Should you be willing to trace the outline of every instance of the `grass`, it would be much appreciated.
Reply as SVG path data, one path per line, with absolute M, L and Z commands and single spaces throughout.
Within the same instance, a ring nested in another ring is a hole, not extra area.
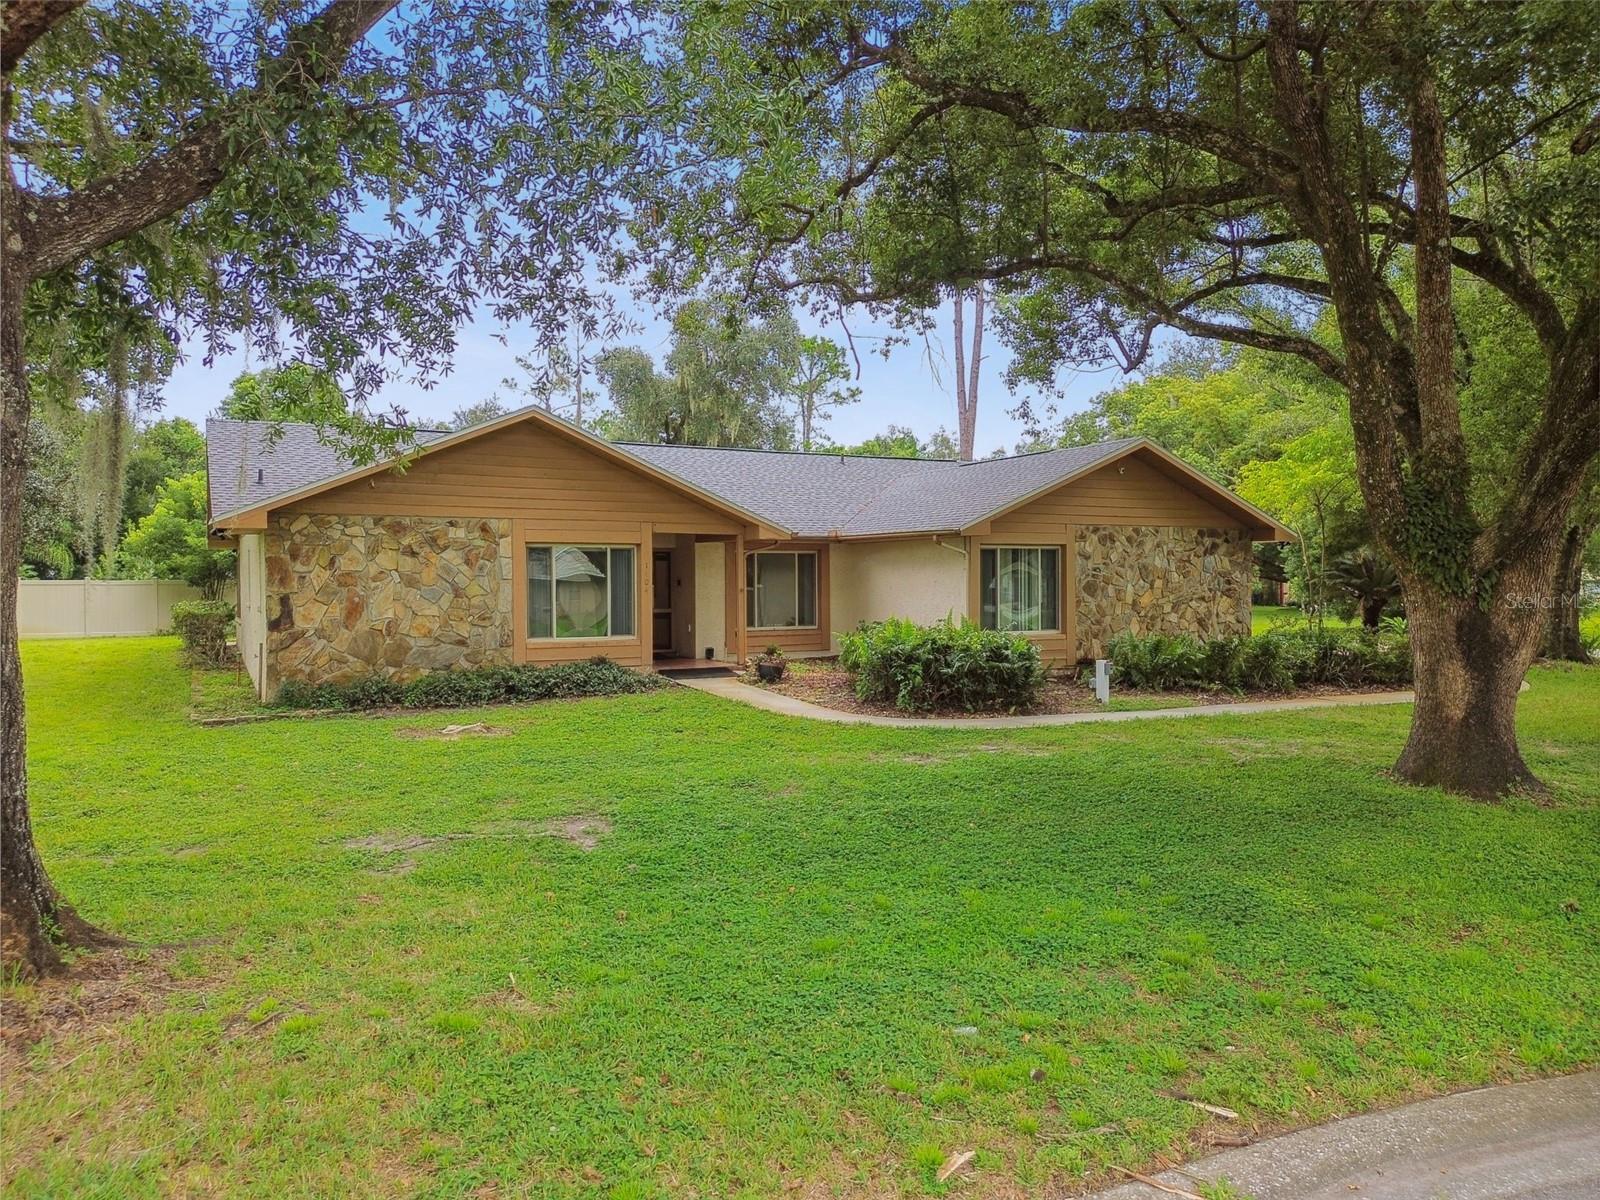
M 1440 1090 L 1600 1062 L 1600 670 L 1536 670 L 1518 716 L 1526 755 L 1555 791 L 1551 805 L 1475 803 L 1386 780 L 1409 714 L 1404 706 L 1001 732 L 873 729 L 792 721 L 681 689 L 611 700 L 201 728 L 186 720 L 191 684 L 170 639 L 26 644 L 35 833 L 55 878 L 87 917 L 144 945 L 121 980 L 7 990 L 8 1027 L 36 1029 L 5 1057 L 3 1189 L 7 1196 L 324 1195 L 731 1196 L 908 1194 L 1045 1192 L 1195 1144 L 1210 1117 L 1176 1095 L 1237 1109 L 1254 1128 L 1300 1124 Z M 444 741 L 403 734 L 479 719 L 500 735 Z M 576 816 L 599 835 L 592 851 L 548 834 Z M 976 1149 L 971 1175 L 934 1182 L 948 1154 Z
M 190 672 L 190 715 L 195 719 L 218 718 L 272 713 L 271 709 L 256 698 L 250 677 L 240 668 L 213 669 L 197 667 Z
M 1262 634 L 1277 626 L 1304 624 L 1307 619 L 1302 610 L 1294 606 L 1258 605 L 1252 605 L 1252 634 Z M 1324 617 L 1324 625 L 1329 628 L 1344 628 L 1353 626 L 1358 622 L 1353 618 L 1346 618 L 1330 613 Z

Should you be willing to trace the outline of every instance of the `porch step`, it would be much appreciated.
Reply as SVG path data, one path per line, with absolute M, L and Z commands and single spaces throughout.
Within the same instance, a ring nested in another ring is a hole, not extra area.
M 658 674 L 675 678 L 697 678 L 730 677 L 735 676 L 735 671 L 727 666 L 715 665 L 677 666 L 658 665 L 655 669 Z

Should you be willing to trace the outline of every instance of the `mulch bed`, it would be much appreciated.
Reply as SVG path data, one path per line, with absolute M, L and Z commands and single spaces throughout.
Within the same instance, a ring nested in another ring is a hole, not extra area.
M 860 700 L 855 694 L 852 677 L 833 659 L 792 660 L 784 678 L 776 684 L 762 684 L 751 670 L 740 676 L 741 681 L 820 706 L 853 713 L 903 717 L 908 716 L 952 718 L 992 716 L 996 713 L 975 713 L 960 709 L 946 709 L 907 714 L 890 703 Z M 1190 707 L 1250 701 L 1290 699 L 1383 692 L 1398 689 L 1315 686 L 1284 692 L 1176 691 L 1146 691 L 1115 687 L 1112 699 L 1160 702 L 1167 707 Z M 1105 711 L 1095 699 L 1092 689 L 1066 673 L 1052 673 L 1036 704 L 1007 715 L 1040 715 Z

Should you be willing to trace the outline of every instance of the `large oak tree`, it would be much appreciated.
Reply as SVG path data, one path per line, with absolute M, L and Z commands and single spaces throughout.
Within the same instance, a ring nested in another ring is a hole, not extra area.
M 1079 5 L 991 2 L 952 5 L 909 2 L 870 6 L 689 5 L 674 43 L 684 77 L 708 80 L 684 126 L 723 156 L 720 171 L 680 174 L 683 194 L 646 214 L 660 219 L 638 231 L 674 248 L 675 285 L 726 272 L 752 290 L 805 291 L 834 303 L 874 305 L 914 321 L 944 290 L 989 281 L 1022 370 L 1045 377 L 1065 363 L 1143 363 L 1158 328 L 1299 357 L 1345 391 L 1355 432 L 1358 477 L 1378 542 L 1404 582 L 1418 681 L 1411 733 L 1395 769 L 1402 778 L 1484 796 L 1537 784 L 1518 750 L 1513 718 L 1519 685 L 1538 647 L 1574 500 L 1600 447 L 1600 20 L 1600 6 L 1545 2 L 1417 4 L 1095 0 Z M 1458 397 L 1457 281 L 1465 277 L 1500 294 L 1537 342 L 1547 370 L 1536 410 L 1508 448 L 1509 484 L 1492 505 L 1477 504 Z

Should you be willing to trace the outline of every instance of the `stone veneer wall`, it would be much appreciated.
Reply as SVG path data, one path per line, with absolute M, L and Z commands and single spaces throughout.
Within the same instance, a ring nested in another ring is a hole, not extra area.
M 1164 527 L 1081 526 L 1076 547 L 1078 653 L 1085 658 L 1101 658 L 1110 638 L 1121 632 L 1177 634 L 1187 632 L 1201 639 L 1250 633 L 1251 625 L 1252 542 L 1246 530 Z
M 437 669 L 511 664 L 512 660 L 512 563 L 509 520 L 313 515 L 274 516 L 265 536 L 268 694 L 286 680 L 339 683 L 375 673 L 403 680 Z

